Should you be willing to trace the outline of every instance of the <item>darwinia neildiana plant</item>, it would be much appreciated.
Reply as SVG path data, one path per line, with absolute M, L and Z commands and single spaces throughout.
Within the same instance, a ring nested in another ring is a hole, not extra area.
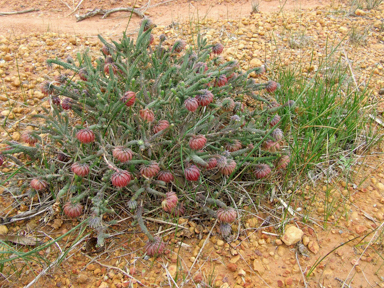
M 77 61 L 48 60 L 49 65 L 58 65 L 63 71 L 63 75 L 73 75 L 62 81 L 49 81 L 41 86 L 42 91 L 51 100 L 52 112 L 47 110 L 45 115 L 35 115 L 46 121 L 39 130 L 23 134 L 21 143 L 9 142 L 9 150 L 2 151 L 0 164 L 5 165 L 14 158 L 10 154 L 22 153 L 30 158 L 29 167 L 22 169 L 11 181 L 21 180 L 36 193 L 46 193 L 63 204 L 63 212 L 69 217 L 79 217 L 83 211 L 82 207 L 89 207 L 90 215 L 89 225 L 99 233 L 99 244 L 103 242 L 107 225 L 103 219 L 104 213 L 112 213 L 110 198 L 123 200 L 132 212 L 136 211 L 137 222 L 148 237 L 146 252 L 150 257 L 160 254 L 165 250 L 165 242 L 160 238 L 153 237 L 145 226 L 141 215 L 143 210 L 163 207 L 162 213 L 177 218 L 192 209 L 218 217 L 222 227 L 222 234 L 227 237 L 231 231 L 229 224 L 237 219 L 238 215 L 222 188 L 235 179 L 239 180 L 250 176 L 252 181 L 264 181 L 272 173 L 282 173 L 289 163 L 289 154 L 280 148 L 285 135 L 278 127 L 283 107 L 292 107 L 292 103 L 278 106 L 263 97 L 264 93 L 269 95 L 280 87 L 276 82 L 258 83 L 248 77 L 253 72 L 259 74 L 265 71 L 264 66 L 243 72 L 236 61 L 225 62 L 218 56 L 225 48 L 219 43 L 209 44 L 198 36 L 196 52 L 188 48 L 184 40 L 167 40 L 168 46 L 164 46 L 165 36 L 161 37 L 158 45 L 151 44 L 151 31 L 156 25 L 144 18 L 136 41 L 123 35 L 120 42 L 109 43 L 100 37 L 103 47 L 97 57 L 92 57 L 86 53 L 78 56 Z M 250 111 L 243 103 L 244 94 L 266 103 L 265 110 Z M 44 143 L 39 135 L 45 135 Z

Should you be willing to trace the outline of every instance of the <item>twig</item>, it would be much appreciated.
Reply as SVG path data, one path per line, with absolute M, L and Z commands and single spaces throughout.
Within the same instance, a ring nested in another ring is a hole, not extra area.
M 33 12 L 41 10 L 37 8 L 33 8 L 31 9 L 21 11 L 7 12 L 0 12 L 0 16 L 10 15 L 21 14 Z
M 142 286 L 144 286 L 144 284 L 120 268 L 112 266 L 105 264 L 102 263 L 85 254 L 82 255 L 84 255 L 98 264 L 102 266 L 110 269 L 114 269 L 117 270 L 129 278 L 135 281 Z
M 181 227 L 179 228 L 187 229 L 187 230 L 189 229 L 179 224 L 175 224 L 170 222 L 168 222 L 161 220 L 149 217 L 143 217 L 143 219 L 163 224 L 171 225 L 177 227 Z
M 58 264 L 62 257 L 66 255 L 71 251 L 87 237 L 88 236 L 85 236 L 72 246 L 68 252 L 64 251 L 64 252 L 60 249 L 62 251 L 61 255 L 38 275 L 26 286 L 24 286 L 24 288 L 28 288 L 30 287 L 38 281 L 41 276 L 45 275 L 47 271 L 53 267 L 54 265 Z M 58 245 L 57 242 L 56 245 Z
M 299 261 L 298 256 L 297 249 L 295 253 L 296 257 L 296 260 L 300 269 L 303 279 L 304 285 L 306 288 L 308 287 L 306 281 L 305 276 L 302 269 Z
M 119 8 L 115 8 L 107 10 L 96 8 L 94 10 L 90 11 L 83 15 L 75 15 L 77 23 L 87 18 L 89 18 L 98 15 L 103 15 L 102 18 L 103 19 L 104 19 L 110 15 L 111 13 L 118 12 L 130 12 L 134 13 L 143 18 L 144 18 L 144 14 L 140 11 L 136 9 L 129 7 L 121 7 Z
M 67 17 L 71 15 L 77 11 L 77 10 L 80 6 L 84 0 L 81 0 L 78 4 L 74 10 L 75 11 L 73 11 L 69 14 L 65 17 Z
M 73 9 L 65 2 L 66 1 L 61 0 L 60 1 L 64 4 L 71 10 Z M 73 13 L 73 12 L 72 11 L 72 13 Z
M 208 242 L 213 230 L 216 225 L 218 220 L 216 218 L 216 220 L 211 229 L 203 244 L 198 253 L 195 259 L 188 272 L 188 276 L 190 275 L 192 270 L 198 259 L 206 244 Z

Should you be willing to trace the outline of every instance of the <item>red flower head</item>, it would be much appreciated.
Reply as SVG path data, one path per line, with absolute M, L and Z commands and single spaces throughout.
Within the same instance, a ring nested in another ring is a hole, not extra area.
M 259 164 L 255 166 L 254 174 L 257 179 L 261 179 L 266 177 L 271 173 L 271 169 L 269 165 L 265 164 Z
M 95 138 L 94 132 L 91 130 L 87 128 L 79 130 L 76 134 L 76 138 L 82 143 L 85 144 L 89 143 L 94 142 Z
M 236 163 L 235 161 L 231 159 L 227 159 L 226 157 L 222 156 L 221 155 L 217 161 L 217 166 L 222 174 L 226 176 L 230 175 L 234 171 L 236 167 Z
M 274 152 L 280 149 L 280 146 L 278 142 L 273 141 L 269 139 L 267 140 L 263 143 L 263 147 L 267 150 L 273 152 Z
M 226 85 L 228 81 L 226 76 L 225 75 L 221 75 L 219 76 L 215 79 L 214 86 L 217 87 L 221 87 Z
M 72 172 L 81 177 L 84 177 L 88 175 L 90 171 L 90 167 L 87 164 L 83 163 L 84 164 L 76 162 L 72 164 L 71 168 Z
M 191 112 L 197 111 L 195 110 L 198 108 L 199 104 L 197 100 L 195 99 L 197 98 L 189 98 L 185 100 L 184 104 L 188 111 L 189 110 Z
M 217 218 L 223 223 L 231 223 L 235 221 L 237 217 L 237 214 L 235 209 L 231 207 L 226 207 L 228 208 L 219 208 L 217 212 Z
M 280 122 L 281 118 L 277 113 L 270 121 L 270 123 L 269 123 L 271 127 L 275 126 L 276 125 Z
M 188 181 L 198 181 L 198 180 L 200 176 L 200 171 L 197 166 L 193 165 L 189 166 L 191 167 L 185 168 L 184 172 L 185 176 Z
M 214 157 L 210 158 L 209 158 L 208 162 L 207 160 L 208 166 L 206 169 L 209 170 L 214 169 L 217 165 L 217 159 Z
M 153 130 L 154 134 L 155 134 L 169 127 L 169 122 L 166 120 L 159 120 L 157 124 L 153 127 Z
M 157 162 L 153 161 L 152 161 L 148 164 L 143 164 L 140 168 L 140 173 L 144 176 L 148 178 L 151 178 L 155 176 L 159 173 L 160 169 L 160 168 Z
M 290 162 L 290 157 L 287 155 L 283 155 L 279 160 L 277 165 L 276 168 L 280 170 L 286 168 Z
M 277 141 L 281 141 L 283 138 L 283 132 L 280 128 L 276 128 L 273 132 L 272 130 L 271 136 Z
M 145 246 L 145 251 L 148 256 L 153 257 L 151 256 L 156 256 L 162 254 L 166 245 L 166 243 L 159 237 L 154 237 L 154 241 L 148 241 Z
M 208 90 L 206 89 L 201 91 L 201 94 L 200 94 L 195 97 L 198 102 L 200 106 L 208 106 L 213 100 L 213 94 Z
M 76 218 L 82 215 L 83 210 L 83 206 L 79 203 L 73 203 L 70 201 L 64 205 L 64 209 L 63 209 L 66 216 L 67 216 L 70 218 Z
M 164 182 L 169 183 L 173 181 L 174 179 L 174 178 L 173 174 L 169 171 L 160 171 L 158 174 L 157 179 Z
M 265 88 L 267 92 L 272 93 L 281 86 L 276 82 L 274 81 L 269 81 L 266 86 Z
M 224 46 L 221 43 L 217 43 L 212 47 L 212 51 L 213 53 L 218 55 L 222 53 L 223 51 Z
M 162 206 L 164 210 L 165 211 L 169 213 L 170 213 L 175 209 L 178 202 L 178 198 L 176 193 L 172 191 L 166 193 L 166 197 L 162 202 Z
M 200 73 L 200 72 L 202 69 L 204 73 L 205 72 L 208 70 L 208 67 L 206 63 L 202 62 L 198 62 L 194 65 L 193 69 L 196 70 L 196 73 Z M 201 68 L 204 67 L 204 69 Z
M 125 103 L 125 104 L 127 107 L 131 106 L 135 103 L 136 95 L 135 93 L 131 91 L 127 91 L 120 100 Z
M 207 141 L 206 137 L 203 135 L 195 135 L 197 136 L 192 136 L 192 137 L 189 141 L 189 145 L 191 149 L 195 150 L 199 150 L 203 148 L 205 145 Z
M 46 189 L 48 185 L 48 183 L 44 180 L 42 180 L 34 178 L 30 183 L 30 186 L 37 191 L 41 191 Z
M 227 143 L 225 146 L 226 150 L 229 150 L 227 151 L 232 152 L 240 150 L 242 147 L 242 145 L 240 141 L 236 139 L 231 143 Z
M 88 80 L 88 73 L 86 69 L 84 68 L 83 68 L 79 70 L 79 73 L 78 73 L 81 80 L 86 81 Z
M 62 108 L 65 110 L 70 110 L 72 108 L 72 104 L 73 100 L 70 98 L 64 98 L 61 104 Z M 60 102 L 60 99 L 59 100 Z
M 177 40 L 174 45 L 174 51 L 178 53 L 184 50 L 185 46 L 186 46 L 186 42 L 183 40 Z
M 22 133 L 21 138 L 22 141 L 31 145 L 33 145 L 38 142 L 38 138 L 35 137 L 32 133 L 33 132 L 27 131 L 26 131 Z
M 55 86 L 51 85 L 54 83 L 48 81 L 44 81 L 43 83 L 42 81 L 41 87 L 40 85 L 41 91 L 42 93 L 47 96 L 50 94 L 52 94 L 54 92 L 54 88 L 53 87 Z
M 111 176 L 111 181 L 113 186 L 118 187 L 124 187 L 128 185 L 131 180 L 131 176 L 129 172 L 125 170 L 120 170 L 116 172 Z
M 233 111 L 235 107 L 235 103 L 232 98 L 224 98 L 222 101 L 221 106 L 222 104 L 222 109 L 227 112 L 232 111 Z
M 154 112 L 152 110 L 148 109 L 143 109 L 139 111 L 140 117 L 144 120 L 148 122 L 153 122 L 154 120 Z
M 118 146 L 114 148 L 112 152 L 113 157 L 120 161 L 120 162 L 125 163 L 131 160 L 132 160 L 133 153 L 131 149 L 123 147 L 124 146 Z

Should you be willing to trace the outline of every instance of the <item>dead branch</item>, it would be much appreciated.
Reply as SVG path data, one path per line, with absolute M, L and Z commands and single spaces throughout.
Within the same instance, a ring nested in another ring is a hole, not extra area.
M 107 10 L 96 8 L 94 10 L 90 11 L 83 15 L 75 15 L 77 23 L 78 22 L 84 20 L 84 19 L 92 17 L 98 15 L 103 15 L 102 18 L 103 19 L 104 19 L 110 15 L 111 13 L 120 12 L 130 12 L 134 13 L 143 18 L 144 18 L 144 14 L 140 11 L 136 9 L 129 7 L 121 7 L 119 8 L 115 8 Z
M 21 11 L 7 12 L 0 12 L 0 16 L 12 15 L 19 14 L 21 14 L 33 12 L 41 10 L 37 8 L 34 8 L 30 9 Z

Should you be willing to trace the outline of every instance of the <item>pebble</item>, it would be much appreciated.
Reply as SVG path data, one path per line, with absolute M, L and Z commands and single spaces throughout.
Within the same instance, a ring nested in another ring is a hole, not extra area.
M 367 229 L 368 228 L 362 225 L 357 225 L 355 228 L 356 233 L 359 234 L 364 234 L 362 233 L 366 232 Z
M 308 247 L 308 251 L 309 249 L 312 253 L 316 254 L 318 253 L 320 248 L 317 242 L 318 241 L 312 240 L 310 242 L 309 240 Z
M 288 246 L 295 244 L 301 240 L 304 233 L 302 230 L 294 226 L 291 226 L 287 228 L 281 240 Z
M 77 279 L 77 283 L 79 284 L 83 284 L 87 282 L 88 278 L 87 274 L 83 273 L 82 273 L 78 275 Z
M 255 259 L 253 262 L 253 269 L 258 273 L 261 275 L 263 275 L 265 272 L 265 268 L 263 264 L 259 259 Z
M 227 266 L 228 270 L 232 271 L 230 272 L 235 272 L 237 269 L 237 265 L 234 263 L 228 263 Z

